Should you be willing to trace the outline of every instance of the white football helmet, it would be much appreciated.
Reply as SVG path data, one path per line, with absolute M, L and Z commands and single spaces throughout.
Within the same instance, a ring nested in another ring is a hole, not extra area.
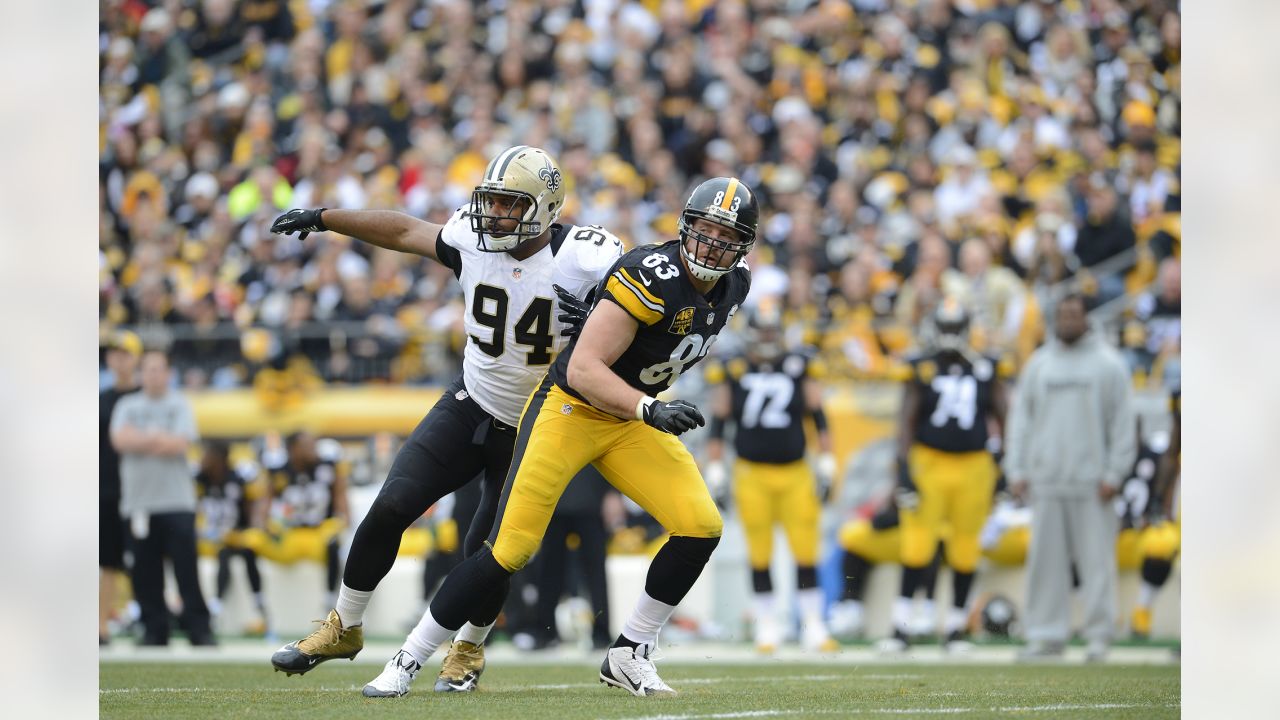
M 467 214 L 477 238 L 479 250 L 489 252 L 508 252 L 548 230 L 562 212 L 566 195 L 562 173 L 550 155 L 542 149 L 522 145 L 508 148 L 497 155 L 488 165 L 482 181 L 473 191 L 470 210 Z M 507 232 L 496 232 L 499 221 L 517 219 L 515 228 Z M 511 206 L 506 213 L 495 212 L 494 201 Z

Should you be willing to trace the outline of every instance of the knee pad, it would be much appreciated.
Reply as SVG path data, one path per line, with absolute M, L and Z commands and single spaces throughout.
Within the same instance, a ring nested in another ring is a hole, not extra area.
M 539 548 L 542 537 L 519 529 L 513 525 L 511 527 L 503 528 L 491 546 L 486 544 L 480 552 L 491 553 L 494 560 L 509 573 L 517 572 L 525 567 Z
M 954 570 L 961 573 L 972 573 L 976 570 L 980 556 L 980 545 L 978 535 L 953 535 L 946 544 L 946 556 L 948 565 Z

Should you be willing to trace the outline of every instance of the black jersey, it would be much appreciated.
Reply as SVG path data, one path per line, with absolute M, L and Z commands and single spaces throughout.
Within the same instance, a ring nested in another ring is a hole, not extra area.
M 910 382 L 916 385 L 921 401 L 914 431 L 915 442 L 945 452 L 972 452 L 986 449 L 988 437 L 987 419 L 994 413 L 994 384 L 1011 374 L 1012 365 L 979 355 L 972 361 L 952 353 L 930 353 L 910 360 Z
M 630 385 L 649 395 L 656 395 L 670 387 L 681 374 L 705 357 L 729 319 L 745 300 L 750 284 L 750 273 L 744 261 L 722 276 L 706 297 L 694 288 L 680 257 L 680 241 L 670 241 L 663 244 L 638 247 L 627 253 L 613 265 L 597 293 L 597 303 L 611 300 L 638 321 L 640 326 L 632 343 L 610 368 Z M 589 402 L 570 386 L 567 375 L 568 364 L 576 345 L 576 337 L 554 362 L 550 374 L 551 380 L 574 397 Z
M 261 495 L 260 483 L 256 483 L 259 473 L 257 463 L 243 462 L 227 470 L 225 478 L 213 478 L 203 471 L 197 474 L 198 512 L 201 518 L 201 536 L 216 541 L 232 530 L 243 530 L 249 527 L 251 519 L 251 503 Z
M 1151 510 L 1162 508 L 1162 499 L 1156 491 L 1156 479 L 1159 460 L 1167 442 L 1158 447 L 1147 441 L 1139 439 L 1138 453 L 1132 471 L 1113 501 L 1115 509 L 1121 521 L 1122 528 L 1139 528 L 1145 525 L 1147 516 Z
M 738 458 L 754 462 L 781 464 L 793 462 L 804 457 L 806 442 L 803 420 L 806 409 L 804 390 L 804 379 L 820 374 L 819 366 L 804 353 L 790 352 L 772 362 L 756 362 L 747 357 L 734 357 L 722 364 L 714 363 L 707 369 L 706 376 L 709 383 L 728 382 L 732 400 L 732 417 L 735 425 L 734 446 Z
M 116 388 L 111 388 L 100 393 L 99 407 L 100 411 L 100 456 L 99 469 L 100 489 L 99 494 L 101 499 L 111 502 L 118 501 L 121 495 L 121 487 L 119 471 L 120 457 L 111 441 L 110 434 L 111 417 L 118 402 L 123 396 L 137 391 L 137 389 L 122 391 Z
M 333 489 L 337 479 L 340 449 L 334 441 L 319 440 L 317 444 L 318 462 L 308 467 L 298 468 L 290 463 L 286 451 L 265 453 L 263 461 L 266 467 L 275 503 L 272 509 L 273 518 L 288 527 L 316 527 L 335 514 Z

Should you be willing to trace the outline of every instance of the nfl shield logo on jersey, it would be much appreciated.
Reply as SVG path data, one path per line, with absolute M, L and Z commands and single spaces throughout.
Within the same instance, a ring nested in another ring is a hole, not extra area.
M 571 414 L 573 409 L 571 405 L 566 403 L 562 405 L 562 413 L 566 415 Z
M 523 272 L 521 267 L 516 267 L 512 269 L 512 275 L 513 279 L 517 280 L 521 279 L 522 273 Z
M 696 308 L 688 307 L 677 312 L 669 329 L 669 332 L 679 335 L 687 335 L 691 328 L 693 321 Z

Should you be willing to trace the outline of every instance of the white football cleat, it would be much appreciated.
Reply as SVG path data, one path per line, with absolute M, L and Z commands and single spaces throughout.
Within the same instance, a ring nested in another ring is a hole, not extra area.
M 665 683 L 658 675 L 654 664 L 650 657 L 652 649 L 646 642 L 633 649 L 629 647 L 613 647 L 609 649 L 601 668 L 599 677 L 602 683 L 627 690 L 636 696 L 677 695 L 676 691 Z
M 848 639 L 859 636 L 863 632 L 864 611 L 861 603 L 855 600 L 846 600 L 836 604 L 831 608 L 829 626 L 830 631 L 835 636 Z
M 407 651 L 401 650 L 386 664 L 382 673 L 363 688 L 362 693 L 365 697 L 401 697 L 409 692 L 410 685 L 421 670 L 421 665 Z

